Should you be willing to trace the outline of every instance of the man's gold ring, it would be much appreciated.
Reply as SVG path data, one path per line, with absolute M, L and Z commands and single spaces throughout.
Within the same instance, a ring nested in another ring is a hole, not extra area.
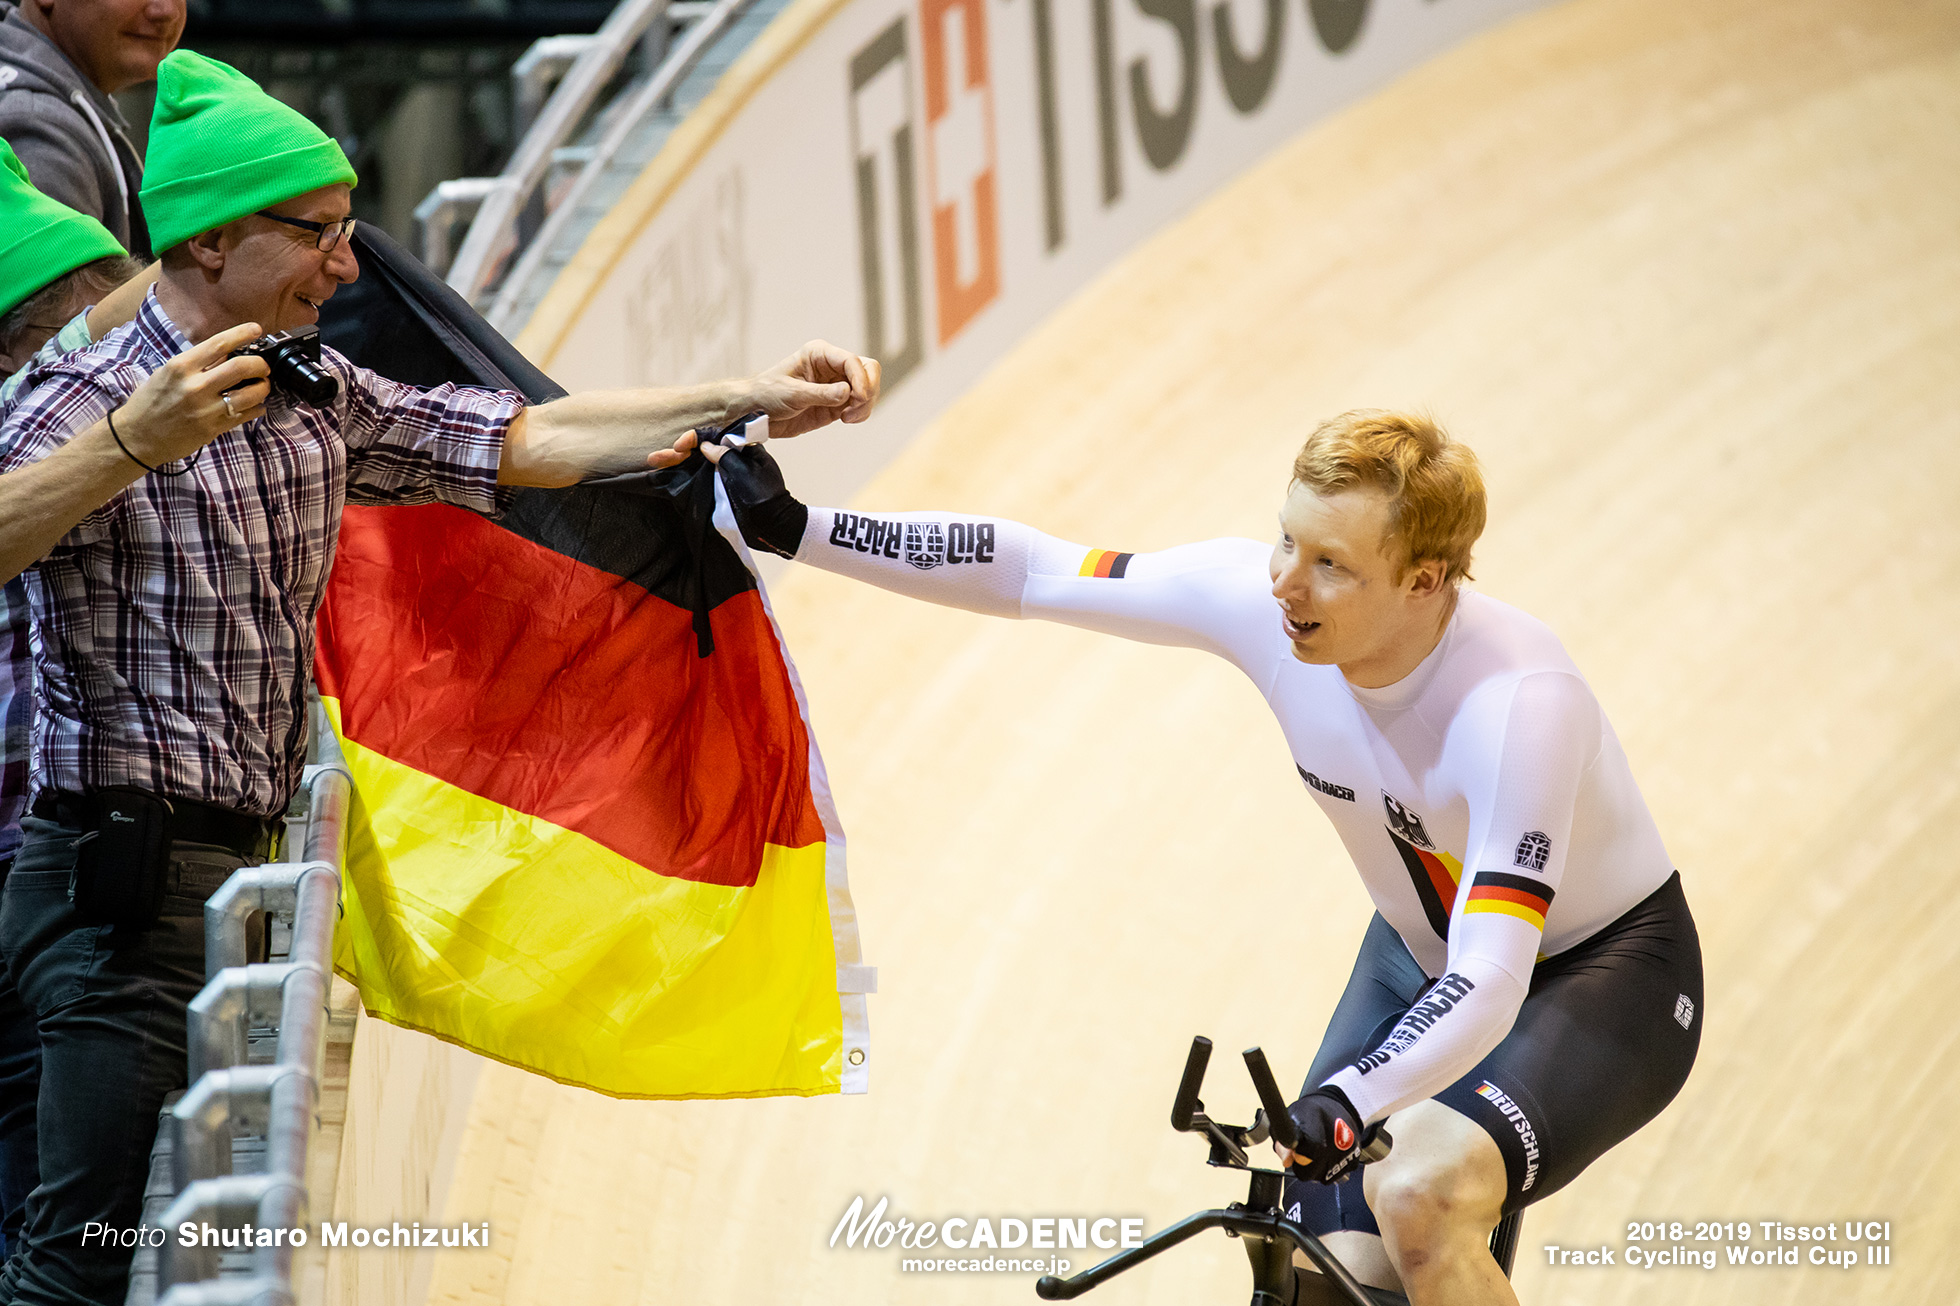
M 220 396 L 229 417 L 236 419 L 236 414 L 234 409 L 228 392 L 221 392 Z

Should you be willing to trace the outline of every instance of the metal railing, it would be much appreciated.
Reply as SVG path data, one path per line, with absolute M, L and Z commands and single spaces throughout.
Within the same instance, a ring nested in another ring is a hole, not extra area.
M 170 1231 L 185 1223 L 217 1229 L 303 1230 L 308 1227 L 307 1159 L 317 1117 L 351 783 L 344 765 L 330 763 L 307 768 L 309 807 L 300 860 L 238 870 L 205 905 L 207 985 L 189 1007 L 190 1087 L 170 1113 L 173 1200 L 158 1224 Z M 174 1236 L 163 1244 L 160 1270 L 161 1306 L 289 1306 L 296 1302 L 291 1235 L 250 1251 L 249 1269 L 221 1278 L 223 1248 L 213 1245 L 182 1246 Z M 260 919 L 291 931 L 287 961 L 251 964 L 251 924 Z M 262 1170 L 235 1174 L 235 1141 L 247 1137 L 264 1139 Z M 269 1063 L 257 1063 L 253 1054 L 269 1040 L 274 1046 Z
M 651 115 L 668 103 L 675 89 L 713 45 L 756 0 L 718 0 L 687 32 L 650 78 L 623 103 L 609 110 L 610 123 L 587 155 L 577 160 L 577 173 L 564 194 L 556 198 L 538 231 L 528 240 L 504 279 L 500 290 L 485 316 L 502 332 L 514 329 L 513 312 L 529 281 L 595 183 L 615 159 L 633 132 Z M 488 283 L 479 281 L 476 292 L 463 291 L 454 270 L 448 280 L 460 292 L 473 297 Z M 469 250 L 467 243 L 457 262 L 460 268 Z
M 638 127 L 669 104 L 675 89 L 755 0 L 622 0 L 596 34 L 542 38 L 512 67 L 513 89 L 521 140 L 499 176 L 461 178 L 439 183 L 415 210 L 422 237 L 422 258 L 473 304 L 502 286 L 487 316 L 508 331 L 510 310 L 546 249 L 559 237 L 571 212 Z M 602 108 L 597 107 L 637 48 L 648 74 Z M 455 226 L 467 217 L 469 226 L 459 245 L 453 240 Z M 581 132 L 596 138 L 585 144 L 574 143 Z

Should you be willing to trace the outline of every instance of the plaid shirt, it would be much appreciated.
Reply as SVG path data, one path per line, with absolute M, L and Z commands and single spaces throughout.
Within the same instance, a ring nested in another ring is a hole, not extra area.
M 0 860 L 12 856 L 22 842 L 20 821 L 26 809 L 29 754 L 29 730 L 32 717 L 32 667 L 29 649 L 29 607 L 24 583 L 17 577 L 0 585 Z M 0 385 L 0 422 L 4 420 L 20 391 L 28 371 L 92 343 L 85 309 L 48 341 L 26 366 Z
M 495 482 L 505 433 L 524 401 L 519 395 L 446 385 L 425 391 L 389 381 L 327 349 L 322 364 L 342 381 L 340 397 L 320 410 L 275 393 L 265 415 L 211 442 L 183 476 L 147 475 L 78 525 L 28 576 L 38 688 L 31 782 L 35 792 L 127 785 L 267 816 L 283 811 L 302 773 L 306 685 L 314 650 L 314 619 L 328 580 L 344 502 L 378 505 L 442 502 L 493 515 L 506 500 Z M 150 294 L 133 322 L 93 347 L 34 370 L 28 391 L 0 429 L 0 472 L 35 461 L 118 406 L 157 367 L 190 344 Z

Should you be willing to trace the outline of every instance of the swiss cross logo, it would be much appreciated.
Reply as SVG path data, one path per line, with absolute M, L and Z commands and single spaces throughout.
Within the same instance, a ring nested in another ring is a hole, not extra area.
M 925 360 L 928 343 L 947 346 L 1003 293 L 995 117 L 986 0 L 919 0 L 916 20 L 902 12 L 852 55 L 847 65 L 866 351 L 880 358 L 888 393 Z M 926 306 L 928 281 L 934 306 Z M 923 90 L 923 117 L 916 111 Z
M 984 0 L 922 0 L 920 7 L 928 172 L 939 344 L 946 344 L 1000 293 L 1000 249 L 994 120 Z

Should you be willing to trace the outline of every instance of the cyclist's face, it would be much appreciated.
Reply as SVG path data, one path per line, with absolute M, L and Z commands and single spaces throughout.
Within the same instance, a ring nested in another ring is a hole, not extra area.
M 1407 671 L 1404 654 L 1426 629 L 1433 648 L 1435 598 L 1442 564 L 1406 565 L 1390 532 L 1390 502 L 1375 489 L 1356 489 L 1323 495 L 1297 483 L 1292 486 L 1280 514 L 1280 531 L 1271 559 L 1272 590 L 1295 657 L 1306 663 L 1338 665 L 1357 684 L 1386 684 Z M 1385 670 L 1400 668 L 1387 679 L 1374 678 Z

